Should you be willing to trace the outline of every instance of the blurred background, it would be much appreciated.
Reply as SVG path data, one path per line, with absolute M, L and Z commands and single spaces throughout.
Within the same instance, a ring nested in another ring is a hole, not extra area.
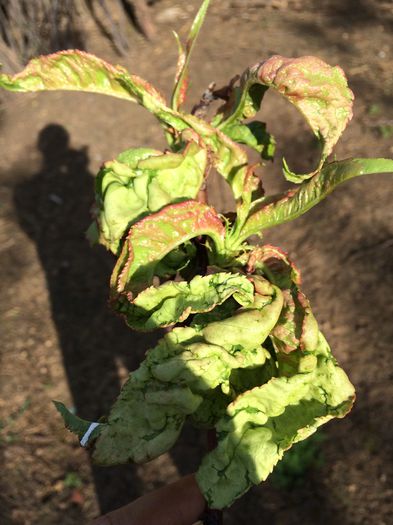
M 0 119 L 0 304 L 1 320 L 0 375 L 0 524 L 81 524 L 136 497 L 196 469 L 206 449 L 205 437 L 187 426 L 173 451 L 145 465 L 102 469 L 91 465 L 88 454 L 65 429 L 50 400 L 63 400 L 81 416 L 93 421 L 108 411 L 129 371 L 135 369 L 157 336 L 132 333 L 107 307 L 108 279 L 115 260 L 100 247 L 91 248 L 85 238 L 93 196 L 93 178 L 100 165 L 126 148 L 144 146 L 160 148 L 165 144 L 160 127 L 145 110 L 127 102 L 96 95 L 58 92 L 37 94 L 1 94 Z M 358 400 L 350 416 L 330 423 L 308 444 L 297 447 L 269 481 L 253 489 L 225 513 L 225 524 L 268 523 L 272 525 L 352 524 L 387 525 L 393 522 L 392 445 L 392 338 L 393 230 L 392 177 L 385 174 L 351 181 L 302 218 L 267 233 L 266 240 L 287 250 L 303 272 L 304 289 L 336 356 L 357 387 Z M 314 55 L 344 68 L 356 97 L 354 118 L 335 151 L 339 159 L 351 156 L 393 156 L 393 7 L 390 0 L 214 0 L 191 62 L 190 109 L 213 80 L 220 86 L 252 64 L 278 53 L 287 56 Z M 18 72 L 31 56 L 71 47 L 82 48 L 114 63 L 120 63 L 169 94 L 175 70 L 176 46 L 171 29 L 185 37 L 200 0 L 177 1 L 113 0 L 0 0 L 0 60 L 7 72 Z M 290 167 L 301 172 L 317 164 L 315 141 L 297 112 L 276 94 L 267 94 L 260 114 L 278 143 L 277 159 L 261 171 L 266 191 L 275 193 L 286 187 L 280 169 L 283 151 Z M 211 178 L 208 198 L 220 210 L 231 210 L 232 202 L 220 179 Z

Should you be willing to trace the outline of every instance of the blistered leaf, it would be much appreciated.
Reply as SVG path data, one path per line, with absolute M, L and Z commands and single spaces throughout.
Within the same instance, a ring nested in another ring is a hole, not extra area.
M 125 297 L 121 297 L 116 307 L 117 311 L 124 315 L 128 324 L 131 328 L 143 330 L 150 330 L 171 325 L 180 322 L 184 322 L 190 314 L 209 311 L 221 304 L 232 296 L 239 303 L 244 306 L 252 304 L 254 297 L 254 288 L 251 282 L 245 276 L 221 272 L 205 276 L 196 276 L 188 283 L 184 281 L 169 281 L 158 287 L 149 287 L 136 296 L 134 300 L 130 301 Z
M 262 348 L 254 348 L 232 353 L 220 346 L 210 344 L 205 340 L 201 331 L 191 328 L 176 328 L 162 339 L 155 348 L 148 352 L 145 360 L 135 372 L 131 373 L 111 411 L 107 420 L 94 444 L 93 460 L 99 464 L 110 465 L 134 461 L 138 463 L 152 459 L 166 451 L 173 445 L 179 434 L 186 416 L 196 413 L 203 403 L 204 399 L 210 399 L 212 390 L 227 383 L 233 369 L 261 365 L 266 361 L 266 355 Z M 200 411 L 196 418 L 204 418 L 206 425 L 213 415 L 206 413 L 207 408 L 205 403 L 204 416 Z
M 202 235 L 207 235 L 213 240 L 215 248 L 218 252 L 223 249 L 223 242 L 225 230 L 223 224 L 213 208 L 195 201 L 187 201 L 170 205 L 156 213 L 152 214 L 133 225 L 130 230 L 117 263 L 113 272 L 111 280 L 112 295 L 116 297 L 119 293 L 127 293 L 130 300 L 135 292 L 138 292 L 150 285 L 157 265 L 162 258 L 178 246 L 192 238 Z
M 312 371 L 300 373 L 289 377 L 275 377 L 265 384 L 244 393 L 228 406 L 227 413 L 217 424 L 218 438 L 218 447 L 205 457 L 197 473 L 197 481 L 210 508 L 223 508 L 231 504 L 254 484 L 258 484 L 267 478 L 276 464 L 293 444 L 306 438 L 314 432 L 317 427 L 336 417 L 343 417 L 351 407 L 354 399 L 354 390 L 346 375 L 331 356 L 324 337 L 320 334 L 319 345 L 316 351 L 317 365 Z
M 270 337 L 277 352 L 288 353 L 300 349 L 303 351 L 314 351 L 318 340 L 318 325 L 312 313 L 309 302 L 302 292 L 295 287 L 283 291 L 284 303 L 280 316 L 276 325 L 272 331 Z
M 322 200 L 340 184 L 352 178 L 363 175 L 376 173 L 393 172 L 393 160 L 380 158 L 374 159 L 363 159 L 349 159 L 328 164 L 316 175 L 310 180 L 305 182 L 295 190 L 290 190 L 283 194 L 266 198 L 250 216 L 247 220 L 238 239 L 244 239 L 263 230 L 292 220 L 302 215 Z
M 155 212 L 170 203 L 196 198 L 204 179 L 204 175 L 207 163 L 207 150 L 191 140 L 182 153 L 165 153 L 145 148 L 128 150 L 120 154 L 115 161 L 107 162 L 100 171 L 95 181 L 97 208 L 96 212 L 99 234 L 99 241 L 114 252 L 118 252 L 122 238 L 133 222 L 150 213 Z
M 178 43 L 179 52 L 179 56 L 176 75 L 174 91 L 172 97 L 172 107 L 176 110 L 181 107 L 185 99 L 188 82 L 188 71 L 189 61 L 197 38 L 204 20 L 210 1 L 211 0 L 204 0 L 194 20 L 190 30 L 184 50 L 176 33 L 175 35 Z
M 63 90 L 84 91 L 108 95 L 140 103 L 148 108 L 166 104 L 160 93 L 148 83 L 136 76 L 128 73 L 126 69 L 120 66 L 114 66 L 91 54 L 77 50 L 66 50 L 32 59 L 27 65 L 23 71 L 13 76 L 5 74 L 0 74 L 0 87 L 13 91 L 22 92 L 52 90 Z M 122 79 L 127 78 L 126 86 Z

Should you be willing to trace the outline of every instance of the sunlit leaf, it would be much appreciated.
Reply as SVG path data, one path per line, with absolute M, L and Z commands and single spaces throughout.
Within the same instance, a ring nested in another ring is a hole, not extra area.
M 172 97 L 172 107 L 176 110 L 181 107 L 185 99 L 188 82 L 188 68 L 191 55 L 209 6 L 210 0 L 204 0 L 194 20 L 189 33 L 185 48 L 184 50 L 181 44 L 178 36 L 175 32 L 175 36 L 178 44 L 179 56 L 175 81 L 175 85 Z
M 311 179 L 302 183 L 299 188 L 288 191 L 281 195 L 266 198 L 250 215 L 246 222 L 240 235 L 240 239 L 244 239 L 276 225 L 290 221 L 300 216 L 317 204 L 336 188 L 335 187 L 349 179 L 362 175 L 389 172 L 393 172 L 393 160 L 380 158 L 374 159 L 363 159 L 349 159 L 328 164 L 316 175 Z
M 142 330 L 150 330 L 171 325 L 180 322 L 184 322 L 190 314 L 209 311 L 226 301 L 229 297 L 233 296 L 237 302 L 244 306 L 252 303 L 254 298 L 254 287 L 246 276 L 221 272 L 205 276 L 195 276 L 189 283 L 185 281 L 169 281 L 158 287 L 149 287 L 136 296 L 134 300 L 130 301 L 125 297 L 120 297 L 115 309 L 126 317 L 127 324 L 132 328 Z
M 264 94 L 267 88 L 273 88 L 281 94 L 299 110 L 308 122 L 313 132 L 320 142 L 322 147 L 321 158 L 316 169 L 306 175 L 298 175 L 291 172 L 284 160 L 284 174 L 288 180 L 298 183 L 314 175 L 320 168 L 336 144 L 352 116 L 353 93 L 349 89 L 345 75 L 341 68 L 337 66 L 333 67 L 318 58 L 310 56 L 295 58 L 287 58 L 277 55 L 265 61 L 247 69 L 240 79 L 240 86 L 233 89 L 232 95 L 226 106 L 219 127 L 224 132 L 230 131 L 233 125 L 238 123 L 245 119 L 253 117 L 259 109 Z
M 99 241 L 117 254 L 122 238 L 133 222 L 148 214 L 159 210 L 170 203 L 196 198 L 203 182 L 207 163 L 207 152 L 205 148 L 201 147 L 194 141 L 190 141 L 182 153 L 164 153 L 154 150 L 143 148 L 128 150 L 120 154 L 117 159 L 106 163 L 98 174 L 95 181 L 96 195 L 96 213 L 99 235 Z
M 283 457 L 284 452 L 296 442 L 304 440 L 315 431 L 317 427 L 336 417 L 343 417 L 351 408 L 354 398 L 354 389 L 344 372 L 336 364 L 322 335 L 320 335 L 318 346 L 315 350 L 316 358 L 316 365 L 313 370 L 286 377 L 275 377 L 265 384 L 244 393 L 228 406 L 226 415 L 221 418 L 216 427 L 218 434 L 218 446 L 205 457 L 197 473 L 197 481 L 210 508 L 223 508 L 230 505 L 254 484 L 258 484 L 269 476 L 277 462 Z
M 83 91 L 108 95 L 140 103 L 149 109 L 166 104 L 159 91 L 139 77 L 129 74 L 126 69 L 120 66 L 114 66 L 91 54 L 77 50 L 66 50 L 32 59 L 27 65 L 23 71 L 13 76 L 5 74 L 0 74 L 0 86 L 8 90 L 20 92 L 55 90 L 62 90 Z M 122 79 L 127 78 L 127 85 Z
M 186 201 L 178 204 L 172 204 L 153 214 L 139 221 L 131 227 L 118 261 L 113 272 L 111 280 L 112 294 L 115 298 L 119 293 L 126 293 L 131 300 L 134 293 L 138 292 L 152 284 L 152 279 L 155 273 L 155 269 L 160 260 L 178 246 L 192 238 L 202 235 L 208 235 L 213 241 L 212 248 L 219 252 L 223 249 L 223 244 L 225 229 L 219 217 L 213 208 L 195 201 Z

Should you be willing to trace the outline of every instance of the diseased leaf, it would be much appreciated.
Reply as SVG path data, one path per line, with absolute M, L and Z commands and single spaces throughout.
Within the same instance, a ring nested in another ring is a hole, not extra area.
M 105 163 L 98 175 L 95 183 L 97 208 L 96 212 L 99 234 L 99 241 L 107 247 L 114 253 L 118 253 L 121 241 L 125 233 L 133 223 L 145 215 L 159 210 L 168 204 L 182 200 L 187 200 L 196 198 L 203 182 L 207 163 L 207 150 L 191 140 L 182 153 L 165 153 L 145 148 L 140 148 L 126 151 L 120 154 L 116 160 Z
M 315 174 L 320 168 L 336 144 L 352 116 L 353 93 L 349 88 L 343 70 L 337 66 L 333 67 L 316 57 L 308 56 L 291 59 L 280 56 L 275 56 L 260 65 L 257 69 L 256 75 L 262 83 L 275 89 L 299 109 L 309 124 L 313 132 L 320 141 L 322 148 L 321 158 L 316 170 L 309 174 L 299 176 L 293 173 L 284 164 L 284 172 L 288 180 L 299 182 Z
M 249 216 L 239 236 L 239 242 L 254 234 L 259 233 L 265 229 L 290 221 L 302 215 L 322 200 L 340 184 L 352 178 L 363 175 L 376 173 L 393 172 L 393 160 L 380 158 L 374 159 L 349 159 L 328 164 L 316 175 L 310 180 L 305 182 L 297 189 L 288 191 L 281 195 L 266 198 Z
M 256 292 L 254 303 L 248 307 L 239 309 L 230 317 L 223 320 L 211 322 L 202 330 L 204 338 L 210 343 L 219 345 L 229 350 L 239 346 L 245 348 L 252 348 L 263 344 L 270 332 L 277 322 L 283 305 L 283 298 L 280 290 L 263 279 L 255 276 L 254 281 Z
M 103 94 L 137 102 L 151 110 L 157 106 L 165 105 L 165 101 L 158 91 L 142 79 L 134 75 L 129 74 L 126 69 L 120 66 L 114 66 L 91 54 L 77 50 L 66 50 L 32 59 L 27 65 L 23 71 L 13 76 L 5 74 L 0 74 L 0 86 L 10 91 L 25 92 L 30 92 L 49 90 L 63 90 L 84 91 Z M 122 80 L 127 77 L 127 84 Z
M 277 352 L 288 353 L 300 349 L 303 351 L 314 351 L 318 338 L 318 325 L 312 313 L 309 302 L 302 292 L 300 292 L 295 286 L 290 289 L 283 291 L 284 305 L 279 319 L 276 325 L 272 331 L 270 337 Z
M 187 201 L 170 205 L 156 213 L 152 214 L 133 225 L 130 230 L 117 263 L 112 274 L 111 283 L 112 295 L 115 299 L 120 293 L 126 293 L 130 301 L 134 294 L 149 286 L 155 273 L 155 269 L 160 260 L 178 246 L 192 238 L 202 235 L 208 235 L 213 241 L 215 251 L 223 250 L 223 242 L 225 230 L 223 224 L 213 208 L 195 201 Z
M 255 273 L 264 275 L 271 283 L 277 286 L 282 290 L 291 288 L 293 284 L 300 287 L 301 281 L 301 275 L 299 270 L 293 262 L 289 258 L 287 253 L 275 246 L 268 244 L 254 247 L 248 255 L 247 263 L 247 272 L 251 274 Z
M 148 352 L 145 360 L 135 372 L 131 373 L 109 415 L 108 420 L 94 444 L 93 460 L 98 464 L 109 465 L 134 461 L 138 463 L 150 460 L 168 450 L 175 442 L 180 432 L 186 416 L 196 413 L 199 420 L 207 424 L 215 417 L 211 411 L 206 412 L 212 390 L 227 384 L 232 370 L 236 368 L 262 365 L 267 357 L 261 347 L 231 353 L 220 346 L 207 343 L 200 331 L 192 328 L 176 328 L 162 338 L 155 348 Z M 202 413 L 197 411 L 202 406 L 204 398 L 206 402 Z
M 245 276 L 221 272 L 205 276 L 196 276 L 188 283 L 184 281 L 169 281 L 158 287 L 151 287 L 144 290 L 131 302 L 125 297 L 120 297 L 115 309 L 125 316 L 128 325 L 132 328 L 138 330 L 150 330 L 171 325 L 180 322 L 184 322 L 190 314 L 209 311 L 221 304 L 232 296 L 239 303 L 244 306 L 252 303 L 254 299 L 254 288 L 251 282 Z
M 291 59 L 276 55 L 265 61 L 247 69 L 240 79 L 240 86 L 234 89 L 230 100 L 225 107 L 224 120 L 219 124 L 219 128 L 226 133 L 236 124 L 247 118 L 253 117 L 259 109 L 264 94 L 267 88 L 272 88 L 278 91 L 302 113 L 322 146 L 321 158 L 315 171 L 304 175 L 297 175 L 290 170 L 284 160 L 284 174 L 288 180 L 298 183 L 314 175 L 321 167 L 340 137 L 352 116 L 353 93 L 349 89 L 345 75 L 340 66 L 332 67 L 316 57 L 308 56 Z
M 175 81 L 175 85 L 172 97 L 172 108 L 178 110 L 184 102 L 186 94 L 188 82 L 188 71 L 189 61 L 197 38 L 206 15 L 207 10 L 209 6 L 210 0 L 204 0 L 192 24 L 187 40 L 185 51 L 182 46 L 176 33 L 175 34 L 179 50 L 179 57 Z
M 248 391 L 238 397 L 227 407 L 227 414 L 217 423 L 218 447 L 205 457 L 197 473 L 197 481 L 210 508 L 223 508 L 230 505 L 254 484 L 258 484 L 267 478 L 276 464 L 282 457 L 285 451 L 295 443 L 308 437 L 321 425 L 335 417 L 343 417 L 351 408 L 354 398 L 354 389 L 344 372 L 336 364 L 322 335 L 320 335 L 318 347 L 315 353 L 317 357 L 317 366 L 311 371 L 297 374 L 290 377 L 274 377 L 266 384 Z

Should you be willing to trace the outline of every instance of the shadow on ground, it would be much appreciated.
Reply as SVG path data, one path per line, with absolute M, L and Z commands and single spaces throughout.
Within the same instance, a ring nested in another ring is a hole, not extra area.
M 107 413 L 120 388 L 119 366 L 131 370 L 136 367 L 145 349 L 152 345 L 155 340 L 154 336 L 131 333 L 120 319 L 113 315 L 107 304 L 109 278 L 114 261 L 110 254 L 98 247 L 91 248 L 85 237 L 85 231 L 91 221 L 89 213 L 93 199 L 93 178 L 88 169 L 89 161 L 87 148 L 71 149 L 68 132 L 60 125 L 52 124 L 45 127 L 39 134 L 37 145 L 43 157 L 41 170 L 28 180 L 16 186 L 14 197 L 19 222 L 23 229 L 35 243 L 40 260 L 45 273 L 50 299 L 53 319 L 58 333 L 66 375 L 76 411 L 82 417 L 93 420 Z M 100 469 L 92 466 L 98 499 L 103 512 L 125 503 L 140 494 L 141 489 L 133 466 Z

